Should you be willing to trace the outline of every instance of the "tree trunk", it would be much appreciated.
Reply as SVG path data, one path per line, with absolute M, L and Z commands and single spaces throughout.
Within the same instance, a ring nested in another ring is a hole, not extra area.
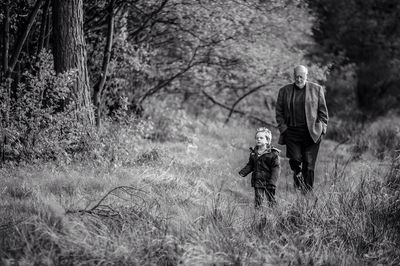
M 94 87 L 94 104 L 96 108 L 96 125 L 99 130 L 101 123 L 101 102 L 102 94 L 106 80 L 108 72 L 109 61 L 110 61 L 112 45 L 114 32 L 114 4 L 115 0 L 110 0 L 108 8 L 108 22 L 107 20 L 108 25 L 107 38 L 104 54 L 102 66 L 102 74 L 98 85 Z
M 9 66 L 7 70 L 7 77 L 11 77 L 12 72 L 18 61 L 19 56 L 26 41 L 30 31 L 34 23 L 36 16 L 37 15 L 43 0 L 37 0 L 35 5 L 32 11 L 29 16 L 26 27 L 24 29 L 19 36 L 18 40 L 17 41 L 15 50 L 13 52 L 12 58 L 11 58 Z
M 4 27 L 3 46 L 3 72 L 6 73 L 8 69 L 9 46 L 9 40 L 10 20 L 10 15 L 9 0 L 7 0 L 5 4 L 4 11 Z
M 0 121 L 1 132 L 0 137 L 0 167 L 5 160 L 5 148 L 7 144 L 7 137 L 6 133 L 4 129 L 8 127 L 10 100 L 10 91 L 9 80 L 7 79 L 5 80 L 6 88 L 5 86 L 6 92 L 6 106 L 5 110 L 0 110 L 0 115 L 2 118 Z M 8 71 L 9 43 L 10 18 L 9 0 L 7 0 L 4 7 L 4 25 L 3 48 L 3 73 L 5 77 Z M 1 77 L 0 82 L 3 82 L 3 78 Z
M 49 50 L 50 46 L 51 32 L 51 25 L 52 19 L 50 17 L 50 12 L 47 17 L 45 32 L 45 39 L 44 48 L 47 50 Z
M 83 28 L 83 0 L 53 0 L 53 47 L 54 65 L 56 73 L 63 73 L 70 70 L 77 70 L 76 80 L 71 89 L 71 99 L 76 103 L 77 119 L 87 119 L 92 125 L 94 121 L 93 111 L 91 106 L 91 102 L 88 71 L 87 68 L 87 56 Z
M 37 49 L 37 55 L 38 57 L 40 53 L 44 47 L 45 43 L 46 35 L 46 29 L 48 24 L 47 22 L 49 18 L 48 17 L 49 10 L 50 4 L 50 0 L 46 0 L 43 10 L 41 24 L 39 40 L 39 43 Z

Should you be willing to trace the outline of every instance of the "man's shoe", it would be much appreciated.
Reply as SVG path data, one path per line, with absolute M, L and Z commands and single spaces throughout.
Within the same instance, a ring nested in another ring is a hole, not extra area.
M 304 185 L 304 178 L 302 173 L 301 171 L 298 173 L 293 175 L 294 181 L 294 185 L 295 189 L 301 189 Z
M 295 175 L 297 179 L 298 180 L 303 183 L 304 183 L 304 178 L 302 172 L 300 172 Z

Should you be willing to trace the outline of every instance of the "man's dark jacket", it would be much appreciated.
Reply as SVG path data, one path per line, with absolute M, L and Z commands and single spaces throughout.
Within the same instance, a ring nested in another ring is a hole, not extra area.
M 253 187 L 260 188 L 264 188 L 271 187 L 275 188 L 277 180 L 280 174 L 280 160 L 279 155 L 280 151 L 276 148 L 272 148 L 261 155 L 257 155 L 257 148 L 250 148 L 251 151 L 248 163 L 244 168 L 239 171 L 239 174 L 244 177 L 245 176 L 252 172 L 251 185 Z
M 325 100 L 324 91 L 320 85 L 310 82 L 306 82 L 305 90 L 305 111 L 307 126 L 309 132 L 312 139 L 317 142 L 321 135 L 326 132 L 328 120 L 328 112 Z M 280 89 L 277 100 L 276 111 L 276 119 L 280 133 L 278 143 L 282 145 L 286 144 L 284 140 L 284 133 L 288 127 L 288 123 L 290 118 L 290 101 L 291 101 L 294 88 L 294 84 L 288 84 Z

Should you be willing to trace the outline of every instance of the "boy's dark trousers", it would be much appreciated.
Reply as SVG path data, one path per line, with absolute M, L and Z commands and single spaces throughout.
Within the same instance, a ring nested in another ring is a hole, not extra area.
M 287 148 L 286 156 L 289 158 L 289 162 L 290 166 L 294 173 L 294 186 L 303 190 L 308 191 L 312 190 L 314 181 L 314 173 L 315 165 L 319 149 L 321 138 L 315 143 L 311 137 L 306 127 L 289 127 L 285 133 L 286 148 Z
M 275 205 L 276 201 L 275 200 L 275 188 L 271 187 L 254 187 L 255 195 L 255 208 L 259 208 L 262 204 L 265 198 L 268 202 L 269 206 L 271 206 Z

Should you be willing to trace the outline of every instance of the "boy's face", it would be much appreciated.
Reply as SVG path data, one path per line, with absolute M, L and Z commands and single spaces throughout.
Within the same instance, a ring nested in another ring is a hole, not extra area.
M 261 132 L 257 133 L 255 137 L 256 145 L 260 147 L 266 145 L 270 143 L 270 139 L 268 138 L 267 137 L 265 133 Z

